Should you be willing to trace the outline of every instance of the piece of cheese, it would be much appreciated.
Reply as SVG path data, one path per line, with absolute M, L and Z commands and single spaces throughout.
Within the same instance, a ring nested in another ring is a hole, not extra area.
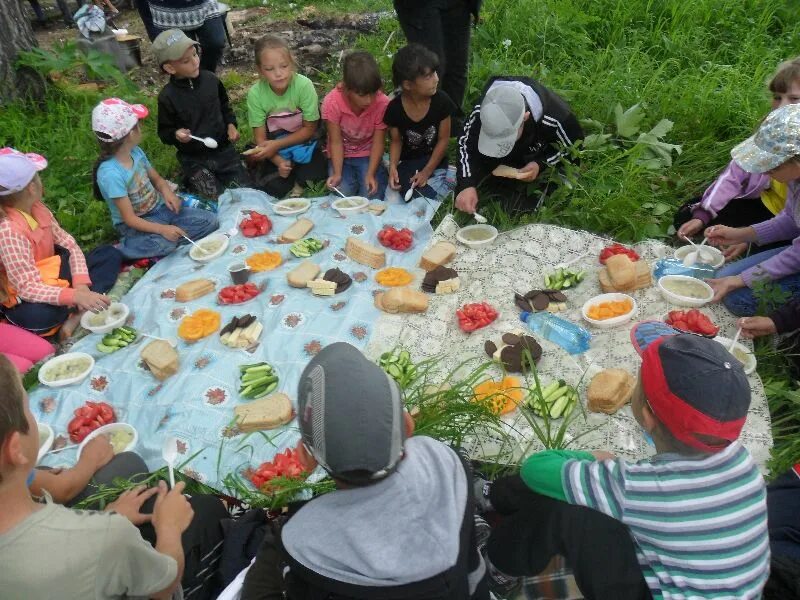
M 316 295 L 327 296 L 334 296 L 337 286 L 336 282 L 326 280 L 320 278 L 307 282 L 306 286 Z

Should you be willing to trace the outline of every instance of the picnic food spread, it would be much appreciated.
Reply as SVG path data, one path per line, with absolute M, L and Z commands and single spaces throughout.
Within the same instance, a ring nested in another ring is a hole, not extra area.
M 566 268 L 560 268 L 550 273 L 545 275 L 544 280 L 545 286 L 550 289 L 557 290 L 568 289 L 575 286 L 585 278 L 586 270 L 574 270 Z
M 398 230 L 391 226 L 385 226 L 378 234 L 378 239 L 382 245 L 395 250 L 404 251 L 411 247 L 413 239 L 413 234 L 410 229 L 405 228 Z
M 567 416 L 571 413 L 579 399 L 577 390 L 572 386 L 569 385 L 562 379 L 552 382 L 543 388 L 540 395 L 535 393 L 528 398 L 528 405 L 537 416 L 544 417 L 551 419 L 556 419 Z
M 460 289 L 460 280 L 455 269 L 439 266 L 427 272 L 422 281 L 421 288 L 424 292 L 439 294 L 448 294 L 456 292 Z
M 44 366 L 42 370 L 42 376 L 50 383 L 56 383 L 60 381 L 73 378 L 85 372 L 91 365 L 91 358 L 83 356 L 76 356 L 71 358 L 60 359 Z
M 255 272 L 262 272 L 272 270 L 278 267 L 282 262 L 282 255 L 278 252 L 266 251 L 254 254 L 247 258 L 245 262 L 250 269 Z
M 254 298 L 260 294 L 263 288 L 249 282 L 244 284 L 227 286 L 220 290 L 218 294 L 218 302 L 221 304 L 240 304 L 248 301 Z
M 304 218 L 300 218 L 284 231 L 278 238 L 278 243 L 293 243 L 303 238 L 311 231 L 315 224 L 311 220 Z
M 490 324 L 497 318 L 499 313 L 490 305 L 484 301 L 479 303 L 472 303 L 466 304 L 456 311 L 459 326 L 463 331 L 468 333 L 484 327 Z
M 649 265 L 644 261 L 638 260 L 634 261 L 626 254 L 616 254 L 608 257 L 605 268 L 600 269 L 599 280 L 602 290 L 607 293 L 616 292 L 628 292 L 650 286 L 652 282 L 652 277 Z
M 530 361 L 537 362 L 541 358 L 543 350 L 539 343 L 531 336 L 527 335 L 523 329 L 516 329 L 502 335 L 498 341 L 487 340 L 484 345 L 484 350 L 490 358 L 502 364 L 508 372 L 527 372 L 531 366 Z
M 307 258 L 320 251 L 324 248 L 324 244 L 318 240 L 311 238 L 306 238 L 293 243 L 290 248 L 290 252 L 296 257 L 301 258 Z
M 440 241 L 424 252 L 420 260 L 419 266 L 426 271 L 431 271 L 440 266 L 447 264 L 453 260 L 457 253 L 457 249 L 455 245 L 449 242 L 444 241 Z
M 109 354 L 128 346 L 136 340 L 138 334 L 135 329 L 126 326 L 116 328 L 109 333 L 104 335 L 100 342 L 98 342 L 96 348 L 102 353 Z
M 640 257 L 637 252 L 618 243 L 614 243 L 604 248 L 601 252 L 599 258 L 601 264 L 607 264 L 608 258 L 618 255 L 625 255 L 632 261 L 638 261 Z
M 425 312 L 428 308 L 429 300 L 427 295 L 421 292 L 408 287 L 395 287 L 388 291 L 376 293 L 374 299 L 374 303 L 377 308 L 385 312 L 394 314 L 401 313 L 416 313 Z
M 341 293 L 348 289 L 352 284 L 352 278 L 346 273 L 337 268 L 333 268 L 327 270 L 323 276 L 322 279 L 328 282 L 331 282 L 335 284 L 334 291 L 336 294 Z
M 263 330 L 263 326 L 257 319 L 255 315 L 249 314 L 239 317 L 234 317 L 220 332 L 220 342 L 224 345 L 233 348 L 248 348 L 257 342 Z
M 70 438 L 74 443 L 79 443 L 94 430 L 104 425 L 111 423 L 116 422 L 116 416 L 112 407 L 107 402 L 99 402 L 87 401 L 85 404 L 74 411 L 74 416 L 67 426 L 67 430 Z
M 345 250 L 346 255 L 355 262 L 377 269 L 381 268 L 385 266 L 386 260 L 385 251 L 382 249 L 367 243 L 354 236 L 349 236 L 346 241 Z
M 520 380 L 516 377 L 505 377 L 498 382 L 490 379 L 477 384 L 474 388 L 474 398 L 476 402 L 487 403 L 494 414 L 502 415 L 514 411 L 523 400 L 524 394 Z
M 391 287 L 404 286 L 410 284 L 413 280 L 413 276 L 407 270 L 397 267 L 389 267 L 378 272 L 375 276 L 376 282 L 384 286 Z
M 715 336 L 719 333 L 719 329 L 709 317 L 697 309 L 691 309 L 686 311 L 678 310 L 670 311 L 665 319 L 666 323 L 677 329 L 706 336 Z
M 320 266 L 315 263 L 305 260 L 287 274 L 287 282 L 291 287 L 300 288 L 305 288 L 308 282 L 316 278 L 321 269 Z
M 272 229 L 272 223 L 268 216 L 262 214 L 252 210 L 249 213 L 248 218 L 242 220 L 239 226 L 243 236 L 252 238 L 268 234 Z
M 305 472 L 303 467 L 298 458 L 296 452 L 292 449 L 288 449 L 283 452 L 278 453 L 272 461 L 267 461 L 263 463 L 256 469 L 248 473 L 248 477 L 256 488 L 266 493 L 269 493 L 269 484 L 271 480 L 278 478 L 298 479 L 304 476 Z
M 247 399 L 257 399 L 267 395 L 275 391 L 278 385 L 279 379 L 272 366 L 266 362 L 260 362 L 252 364 L 241 365 L 239 369 L 240 373 L 240 384 L 239 393 L 242 398 Z

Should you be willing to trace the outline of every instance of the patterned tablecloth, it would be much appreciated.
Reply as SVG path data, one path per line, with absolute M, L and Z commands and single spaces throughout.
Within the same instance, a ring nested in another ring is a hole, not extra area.
M 101 336 L 92 334 L 77 342 L 71 350 L 87 352 L 97 358 L 96 366 L 87 378 L 75 385 L 54 389 L 41 386 L 31 393 L 31 407 L 37 419 L 54 427 L 58 452 L 47 454 L 41 463 L 52 466 L 73 464 L 77 446 L 70 443 L 66 429 L 75 409 L 88 400 L 110 402 L 121 421 L 131 423 L 140 434 L 136 450 L 152 469 L 164 466 L 160 449 L 165 436 L 177 436 L 181 455 L 184 459 L 200 451 L 184 471 L 197 479 L 221 490 L 224 475 L 273 458 L 276 452 L 295 445 L 300 437 L 294 422 L 277 430 L 245 436 L 232 425 L 234 406 L 245 402 L 238 397 L 238 365 L 266 361 L 275 366 L 280 378 L 279 389 L 295 400 L 298 377 L 310 357 L 333 341 L 347 341 L 363 349 L 380 312 L 373 306 L 374 270 L 349 260 L 343 251 L 346 238 L 352 235 L 377 245 L 376 233 L 386 224 L 413 229 L 416 240 L 408 252 L 387 251 L 387 265 L 415 267 L 432 234 L 430 221 L 437 204 L 418 197 L 408 205 L 391 204 L 381 217 L 366 213 L 341 218 L 330 206 L 330 198 L 318 199 L 304 216 L 316 223 L 309 235 L 324 242 L 327 248 L 310 258 L 325 270 L 337 266 L 352 276 L 353 284 L 347 291 L 333 297 L 316 297 L 309 290 L 289 288 L 285 275 L 301 261 L 290 254 L 288 245 L 276 243 L 276 234 L 286 229 L 296 217 L 277 217 L 268 206 L 269 196 L 253 190 L 228 191 L 220 200 L 221 232 L 233 227 L 242 209 L 255 209 L 274 220 L 273 233 L 260 238 L 233 237 L 224 255 L 207 264 L 192 261 L 185 246 L 157 263 L 122 301 L 131 308 L 130 324 L 141 332 L 173 338 L 182 317 L 202 307 L 220 311 L 223 325 L 234 316 L 254 313 L 265 326 L 259 346 L 251 353 L 222 346 L 216 333 L 194 344 L 179 341 L 180 371 L 161 384 L 144 368 L 139 359 L 142 341 L 108 356 L 94 349 Z M 264 293 L 241 306 L 217 306 L 215 293 L 184 304 L 175 301 L 175 289 L 181 282 L 207 277 L 217 282 L 217 289 L 230 284 L 227 266 L 265 249 L 281 251 L 285 262 L 275 271 L 253 275 L 251 281 L 268 283 Z
M 380 315 L 366 351 L 373 357 L 399 344 L 411 349 L 415 359 L 443 356 L 443 367 L 454 369 L 469 355 L 486 360 L 483 345 L 487 339 L 497 339 L 502 333 L 524 325 L 518 320 L 519 310 L 513 303 L 513 289 L 522 293 L 544 287 L 543 276 L 562 263 L 587 254 L 572 266 L 587 270 L 586 280 L 573 290 L 568 290 L 568 310 L 559 315 L 581 324 L 581 307 L 590 298 L 601 293 L 597 275 L 601 266 L 597 259 L 599 252 L 610 241 L 592 234 L 549 225 L 529 225 L 501 234 L 493 245 L 473 251 L 460 245 L 457 257 L 451 266 L 459 272 L 463 286 L 457 294 L 433 297 L 428 312 L 418 315 Z M 564 378 L 569 384 L 578 385 L 585 403 L 585 388 L 593 373 L 602 368 L 623 368 L 635 375 L 641 362 L 629 339 L 630 323 L 613 329 L 601 330 L 587 325 L 593 335 L 592 348 L 575 359 L 554 344 L 539 339 L 545 351 L 538 368 L 543 384 L 555 378 Z M 640 459 L 654 452 L 644 440 L 628 405 L 613 415 L 587 413 L 588 419 L 578 418 L 571 424 L 568 434 L 575 448 L 605 449 L 630 459 Z M 763 469 L 768 458 L 772 442 L 769 411 L 761 379 L 755 373 L 749 377 L 753 399 L 741 439 Z M 508 431 L 519 443 L 511 450 L 498 439 L 473 440 L 470 449 L 474 457 L 489 457 L 512 450 L 518 457 L 542 448 L 527 421 L 516 411 L 505 418 Z M 455 310 L 466 302 L 487 301 L 499 310 L 500 316 L 493 324 L 473 334 L 465 334 L 457 326 Z M 654 286 L 633 292 L 639 311 L 633 320 L 660 319 L 672 308 Z M 736 330 L 735 318 L 721 305 L 709 305 L 703 308 L 721 328 L 721 335 L 733 337 Z M 672 251 L 660 242 L 646 241 L 633 246 L 643 259 L 652 262 Z M 435 232 L 434 238 L 454 241 L 458 227 L 453 219 L 446 217 Z

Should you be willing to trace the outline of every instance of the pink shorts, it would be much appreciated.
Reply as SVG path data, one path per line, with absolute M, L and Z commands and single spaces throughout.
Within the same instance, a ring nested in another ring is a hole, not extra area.
M 48 356 L 53 354 L 55 350 L 51 344 L 37 335 L 23 329 L 7 323 L 0 323 L 0 353 L 10 360 L 21 373 L 25 373 L 36 363 Z

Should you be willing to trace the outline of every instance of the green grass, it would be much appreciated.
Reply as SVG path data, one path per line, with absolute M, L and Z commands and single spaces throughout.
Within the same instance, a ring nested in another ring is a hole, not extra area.
M 587 133 L 615 134 L 614 107 L 641 104 L 645 113 L 641 129 L 646 131 L 664 118 L 675 123 L 663 140 L 683 147 L 671 166 L 648 170 L 637 163 L 644 148 L 616 145 L 598 150 L 580 149 L 580 165 L 573 174 L 572 188 L 560 187 L 537 215 L 516 221 L 490 208 L 486 211 L 504 228 L 534 219 L 611 235 L 624 241 L 667 236 L 673 207 L 701 193 L 729 159 L 730 148 L 750 133 L 770 107 L 765 84 L 779 62 L 796 54 L 800 25 L 795 3 L 790 0 L 626 0 L 487 0 L 473 39 L 466 108 L 475 100 L 488 76 L 499 73 L 531 75 L 563 95 L 586 125 Z M 88 248 L 112 235 L 104 205 L 91 199 L 90 172 L 97 150 L 89 126 L 89 113 L 99 95 L 80 95 L 52 89 L 44 109 L 15 103 L 0 112 L 0 143 L 46 154 L 51 165 L 43 174 L 47 200 L 60 220 Z M 762 360 L 759 371 L 765 380 L 776 421 L 776 468 L 800 459 L 797 401 L 798 394 L 785 369 L 784 355 Z M 389 0 L 326 0 L 268 3 L 270 19 L 288 19 L 310 5 L 323 14 L 392 10 Z M 392 55 L 404 41 L 395 19 L 382 19 L 378 33 L 359 37 L 354 46 L 370 50 L 377 58 L 388 84 Z M 145 121 L 144 149 L 160 173 L 174 177 L 177 166 L 172 148 L 161 145 L 154 132 L 155 119 Z M 314 78 L 321 92 L 327 91 L 339 77 L 334 60 L 328 69 Z M 223 77 L 230 83 L 242 86 L 251 75 L 234 74 Z M 261 6 L 260 0 L 231 0 L 233 7 Z M 153 100 L 128 94 L 128 100 L 144 101 L 155 110 Z M 242 102 L 236 112 L 244 114 Z

